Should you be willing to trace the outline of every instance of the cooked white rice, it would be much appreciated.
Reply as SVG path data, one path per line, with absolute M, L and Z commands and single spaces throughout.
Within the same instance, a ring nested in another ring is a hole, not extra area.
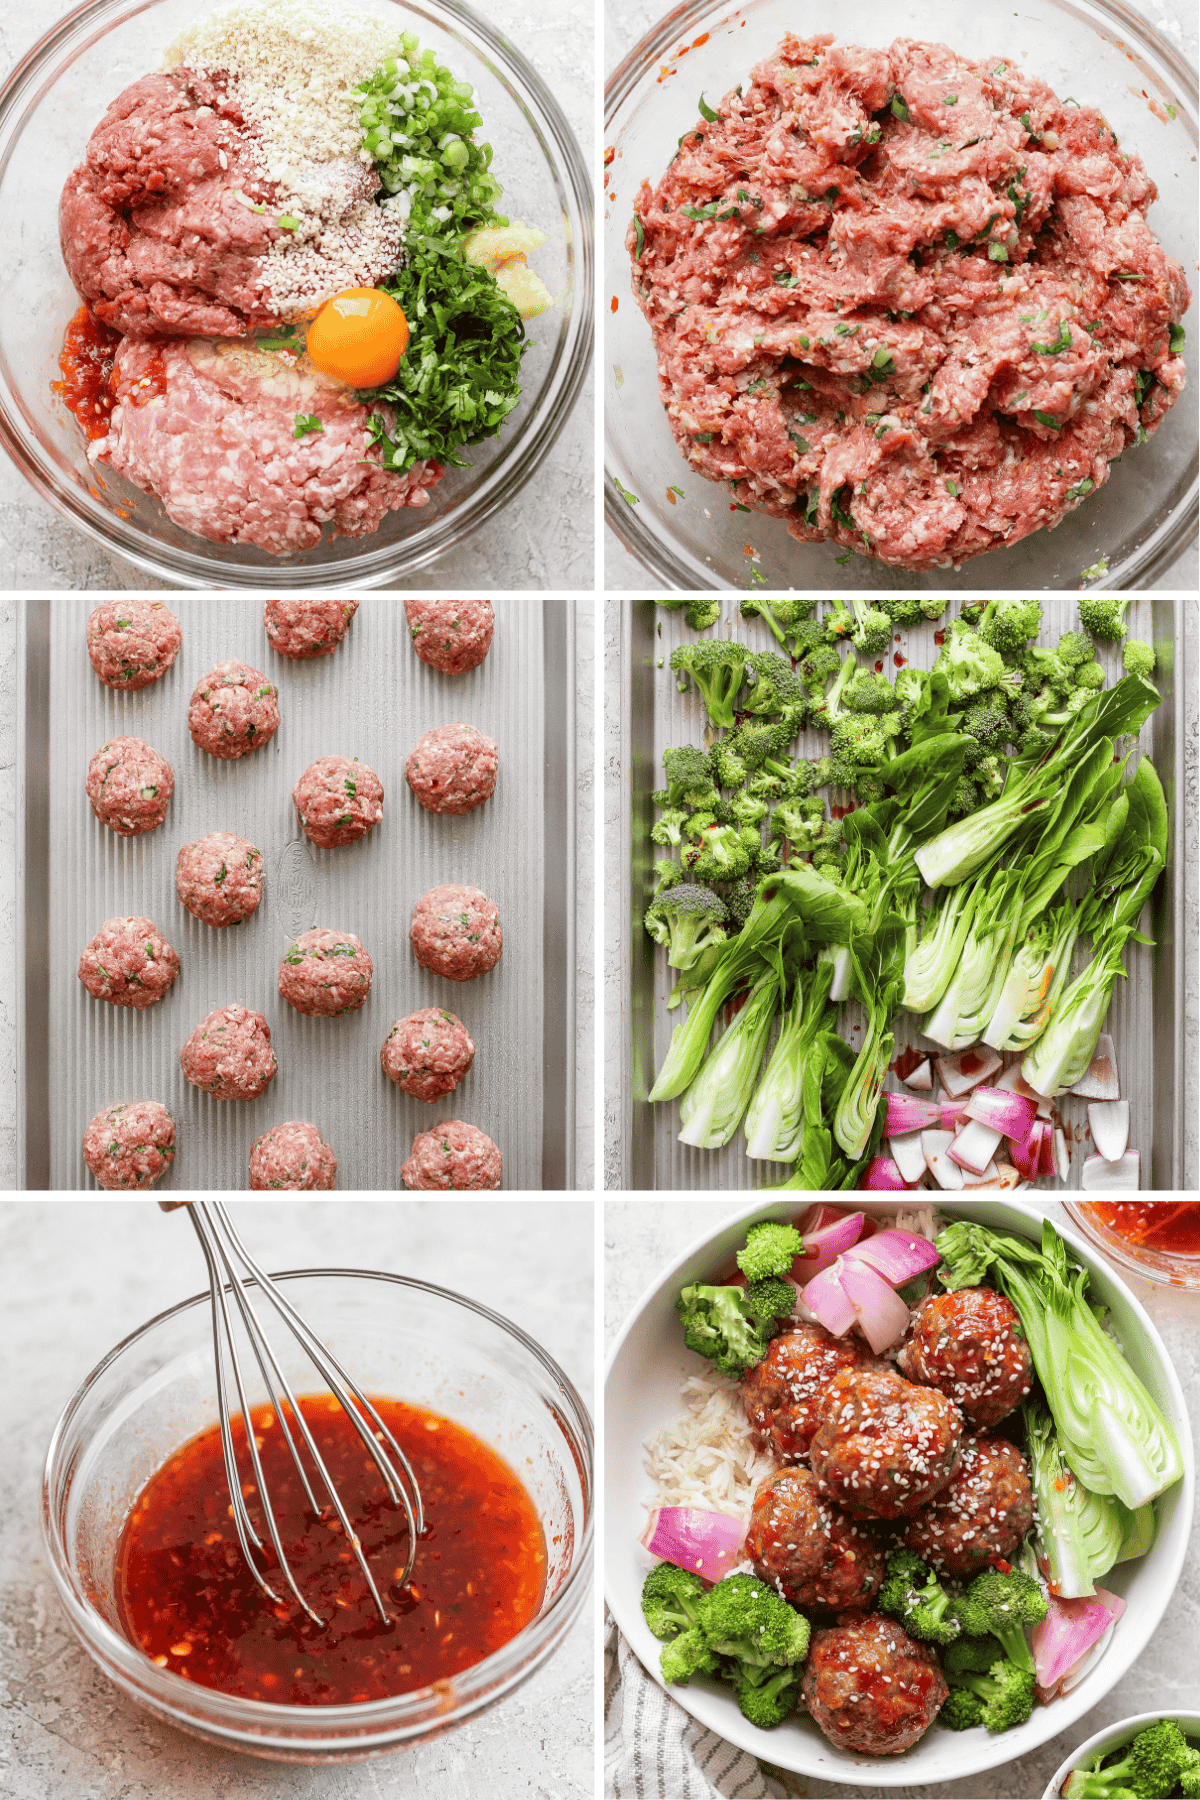
M 711 1369 L 687 1377 L 681 1394 L 686 1410 L 646 1445 L 646 1467 L 655 1487 L 645 1503 L 648 1510 L 663 1507 L 689 1507 L 728 1514 L 748 1527 L 754 1491 L 780 1467 L 776 1459 L 758 1449 L 742 1404 L 739 1384 Z

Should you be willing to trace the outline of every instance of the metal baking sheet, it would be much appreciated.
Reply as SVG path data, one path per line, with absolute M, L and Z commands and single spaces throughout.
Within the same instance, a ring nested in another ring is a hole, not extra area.
M 420 663 L 410 645 L 402 601 L 366 597 L 335 654 L 303 663 L 277 656 L 264 634 L 262 601 L 220 597 L 170 600 L 182 626 L 182 651 L 166 678 L 134 694 L 111 693 L 93 675 L 84 639 L 92 598 L 24 602 L 24 992 L 20 1123 L 26 1188 L 93 1188 L 80 1148 L 87 1121 L 104 1107 L 128 1099 L 157 1098 L 177 1117 L 177 1160 L 164 1185 L 177 1190 L 245 1190 L 251 1143 L 270 1126 L 293 1118 L 314 1122 L 336 1151 L 339 1190 L 396 1190 L 415 1133 L 451 1116 L 479 1126 L 502 1148 L 505 1189 L 569 1188 L 573 1183 L 573 722 L 574 603 L 497 599 L 494 644 L 480 669 L 449 678 Z M 418 965 L 406 937 L 414 902 L 432 886 L 455 879 L 483 889 L 498 904 L 505 951 L 495 970 L 467 984 L 441 979 Z M 109 916 L 148 915 L 181 956 L 182 972 L 163 1002 L 140 1013 L 93 1000 L 76 977 L 79 952 Z M 205 672 L 225 658 L 244 658 L 278 686 L 281 725 L 267 748 L 234 762 L 219 762 L 192 745 L 186 721 L 189 694 Z M 266 1015 L 280 1067 L 264 1094 L 251 1102 L 217 1101 L 183 1079 L 178 1050 L 212 1008 L 239 1001 Z M 135 839 L 120 839 L 93 816 L 83 787 L 89 758 L 109 736 L 142 736 L 174 766 L 176 786 L 164 826 Z M 496 796 L 465 817 L 432 816 L 419 806 L 403 780 L 406 755 L 426 729 L 463 719 L 499 743 Z M 174 889 L 179 846 L 218 828 L 253 840 L 264 853 L 265 896 L 251 920 L 216 931 L 186 913 Z M 371 994 L 360 1011 L 330 1019 L 301 1016 L 277 994 L 277 968 L 291 940 L 314 925 L 356 932 L 375 963 Z M 431 1106 L 405 1095 L 382 1074 L 378 1051 L 396 1018 L 435 1003 L 461 1016 L 477 1045 L 474 1066 L 454 1094 Z M 382 823 L 356 845 L 320 851 L 301 832 L 290 798 L 294 782 L 321 754 L 354 755 L 378 771 L 386 794 Z
M 641 926 L 656 849 L 649 836 L 656 815 L 649 796 L 661 783 L 662 751 L 672 745 L 703 741 L 708 718 L 694 688 L 681 695 L 669 666 L 674 645 L 695 637 L 679 612 L 664 611 L 649 600 L 621 604 L 621 844 L 610 849 L 621 857 L 621 931 L 623 950 L 621 1095 L 610 1111 L 621 1141 L 609 1147 L 609 1185 L 638 1189 L 739 1191 L 782 1180 L 786 1168 L 746 1159 L 742 1132 L 719 1153 L 678 1144 L 678 1101 L 651 1106 L 646 1099 L 678 1018 L 665 1005 L 674 974 Z M 1185 970 L 1196 958 L 1196 878 L 1184 852 L 1195 822 L 1185 830 L 1185 731 L 1194 731 L 1198 633 L 1195 602 L 1134 598 L 1127 613 L 1129 635 L 1151 641 L 1159 654 L 1156 682 L 1164 699 L 1140 739 L 1162 779 L 1172 820 L 1171 862 L 1145 919 L 1156 947 L 1129 945 L 1124 956 L 1129 979 L 1117 983 L 1105 1028 L 1114 1036 L 1123 1096 L 1131 1102 L 1130 1147 L 1141 1151 L 1143 1189 L 1196 1189 L 1195 1133 L 1186 1130 L 1187 1093 L 1194 1093 L 1183 1055 Z M 1090 1153 L 1085 1102 L 1068 1096 L 1061 1105 L 1072 1148 L 1071 1189 L 1078 1188 L 1085 1154 Z M 717 631 L 765 649 L 777 647 L 764 623 L 741 618 L 737 600 L 725 600 Z M 1046 599 L 1039 642 L 1050 644 L 1079 623 L 1075 599 Z M 937 653 L 932 629 L 901 633 L 895 650 L 918 668 L 929 668 Z M 900 1013 L 896 1025 L 897 1051 L 910 1042 L 929 1048 L 909 1014 Z M 804 732 L 797 753 L 812 757 L 828 748 L 824 734 Z M 1119 646 L 1098 649 L 1111 685 L 1121 672 Z M 842 1015 L 852 1043 L 861 1042 L 862 1009 L 848 1008 Z M 959 603 L 952 600 L 946 618 L 957 616 Z M 1086 951 L 1077 953 L 1077 968 L 1087 961 Z

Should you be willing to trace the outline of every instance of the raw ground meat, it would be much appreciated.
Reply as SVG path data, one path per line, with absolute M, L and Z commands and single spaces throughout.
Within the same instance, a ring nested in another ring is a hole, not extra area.
M 90 761 L 85 788 L 95 816 L 120 836 L 131 837 L 153 831 L 164 822 L 174 786 L 174 771 L 163 757 L 138 737 L 117 737 L 102 745 Z
M 789 37 L 685 137 L 665 176 L 641 187 L 627 238 L 635 298 L 654 332 L 661 395 L 672 432 L 694 471 L 725 486 L 728 503 L 782 517 L 800 542 L 826 541 L 911 571 L 953 564 L 1053 525 L 1108 479 L 1111 462 L 1155 429 L 1184 386 L 1181 321 L 1191 299 L 1182 268 L 1158 244 L 1144 217 L 1157 191 L 1137 156 L 1124 153 L 1096 108 L 1061 102 L 1046 85 L 997 56 L 973 64 L 942 45 L 897 40 L 886 50 L 837 45 L 829 35 Z
M 479 889 L 459 884 L 443 884 L 428 891 L 414 907 L 409 934 L 413 950 L 422 967 L 456 981 L 468 981 L 493 969 L 502 954 L 503 938 L 496 907 Z
M 78 966 L 78 977 L 92 997 L 141 1010 L 158 1003 L 172 986 L 180 970 L 180 958 L 151 921 L 143 916 L 116 917 L 106 921 L 83 951 Z
M 905 1534 L 904 1544 L 941 1573 L 966 1583 L 985 1568 L 1013 1558 L 1035 1517 L 1028 1463 L 1020 1450 L 1002 1438 L 966 1438 L 962 1441 L 960 1466 L 948 1485 L 913 1518 Z
M 109 689 L 129 691 L 140 690 L 161 678 L 172 667 L 181 646 L 181 631 L 178 619 L 163 603 L 136 599 L 103 601 L 90 615 L 85 629 L 88 654 L 96 675 Z
M 180 1063 L 187 1080 L 219 1100 L 233 1098 L 250 1101 L 262 1093 L 277 1072 L 277 1057 L 271 1048 L 269 1027 L 262 1014 L 236 1003 L 214 1010 L 196 1027 L 180 1052 Z
M 342 756 L 319 757 L 308 767 L 295 785 L 292 796 L 299 821 L 305 833 L 316 846 L 327 849 L 347 845 L 364 837 L 382 818 L 384 792 L 378 776 L 367 764 Z
M 332 654 L 344 639 L 359 604 L 358 600 L 311 599 L 307 600 L 269 598 L 264 605 L 264 626 L 272 648 L 285 657 L 301 660 Z
M 463 1023 L 451 1012 L 431 1007 L 413 1013 L 394 1025 L 380 1052 L 381 1064 L 388 1077 L 407 1093 L 424 1102 L 433 1103 L 455 1089 L 472 1067 L 475 1045 Z
M 312 1016 L 337 1016 L 361 1007 L 368 998 L 374 965 L 359 939 L 353 934 L 318 928 L 302 934 L 290 947 L 279 967 L 278 991 L 297 1011 Z
M 912 1640 L 897 1622 L 879 1613 L 813 1633 L 801 1683 L 802 1693 L 815 1723 L 830 1742 L 841 1749 L 873 1755 L 898 1754 L 910 1748 L 930 1726 L 950 1692 L 933 1649 Z
M 180 848 L 176 868 L 176 887 L 181 904 L 197 919 L 217 929 L 249 918 L 261 902 L 263 883 L 262 853 L 245 839 L 228 832 L 214 832 Z
M 175 1124 L 171 1113 L 158 1102 L 146 1101 L 113 1106 L 93 1117 L 82 1140 L 85 1163 L 102 1189 L 112 1191 L 152 1187 L 171 1166 L 175 1155 Z
M 334 1189 L 337 1163 L 334 1153 L 315 1126 L 307 1122 L 293 1121 L 275 1127 L 262 1135 L 251 1148 L 249 1163 L 249 1190 L 329 1191 Z
M 405 599 L 405 610 L 414 648 L 420 660 L 444 673 L 457 674 L 469 671 L 482 663 L 490 649 L 494 628 L 494 610 L 489 599 L 450 599 L 412 594 Z
M 456 722 L 426 732 L 407 758 L 405 773 L 410 789 L 423 807 L 433 813 L 462 815 L 480 806 L 494 794 L 498 765 L 497 745 L 472 725 Z
M 262 747 L 272 738 L 279 726 L 278 692 L 265 676 L 247 664 L 230 659 L 215 666 L 196 686 L 189 705 L 188 724 L 193 743 L 221 760 L 234 760 Z
M 502 1154 L 491 1139 L 475 1127 L 459 1121 L 450 1121 L 415 1136 L 410 1157 L 402 1166 L 401 1174 L 406 1187 L 411 1190 L 494 1190 L 499 1188 L 502 1175 Z

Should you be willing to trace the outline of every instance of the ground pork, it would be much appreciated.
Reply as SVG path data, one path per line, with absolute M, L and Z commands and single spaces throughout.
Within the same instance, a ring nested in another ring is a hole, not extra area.
M 104 684 L 113 690 L 136 691 L 154 683 L 170 670 L 182 645 L 179 621 L 164 603 L 134 599 L 103 601 L 88 618 L 86 629 L 87 650 L 95 673 Z

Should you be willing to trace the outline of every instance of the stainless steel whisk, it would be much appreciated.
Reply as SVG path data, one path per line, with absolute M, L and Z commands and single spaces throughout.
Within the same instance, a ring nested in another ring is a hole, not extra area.
M 404 1509 L 408 1532 L 407 1559 L 395 1586 L 402 1589 L 409 1580 L 424 1519 L 419 1486 L 409 1461 L 375 1408 L 272 1280 L 247 1251 L 221 1202 L 158 1202 L 165 1212 L 185 1206 L 200 1242 L 209 1272 L 221 1442 L 234 1521 L 245 1561 L 260 1588 L 277 1604 L 282 1601 L 255 1563 L 251 1545 L 261 1553 L 264 1547 L 246 1508 L 234 1447 L 227 1377 L 232 1372 L 253 1471 L 274 1553 L 287 1586 L 308 1617 L 320 1626 L 325 1623 L 304 1599 L 288 1565 L 265 1483 L 228 1302 L 231 1296 L 255 1357 L 275 1415 L 314 1513 L 321 1511 L 276 1390 L 277 1383 L 356 1558 L 384 1625 L 391 1621 L 353 1525 L 330 1478 L 294 1394 L 250 1302 L 248 1290 L 256 1286 L 295 1337 L 350 1420 L 382 1476 L 392 1502 Z M 393 1451 L 397 1467 L 385 1455 L 380 1439 Z M 239 1274 L 235 1261 L 248 1273 Z

